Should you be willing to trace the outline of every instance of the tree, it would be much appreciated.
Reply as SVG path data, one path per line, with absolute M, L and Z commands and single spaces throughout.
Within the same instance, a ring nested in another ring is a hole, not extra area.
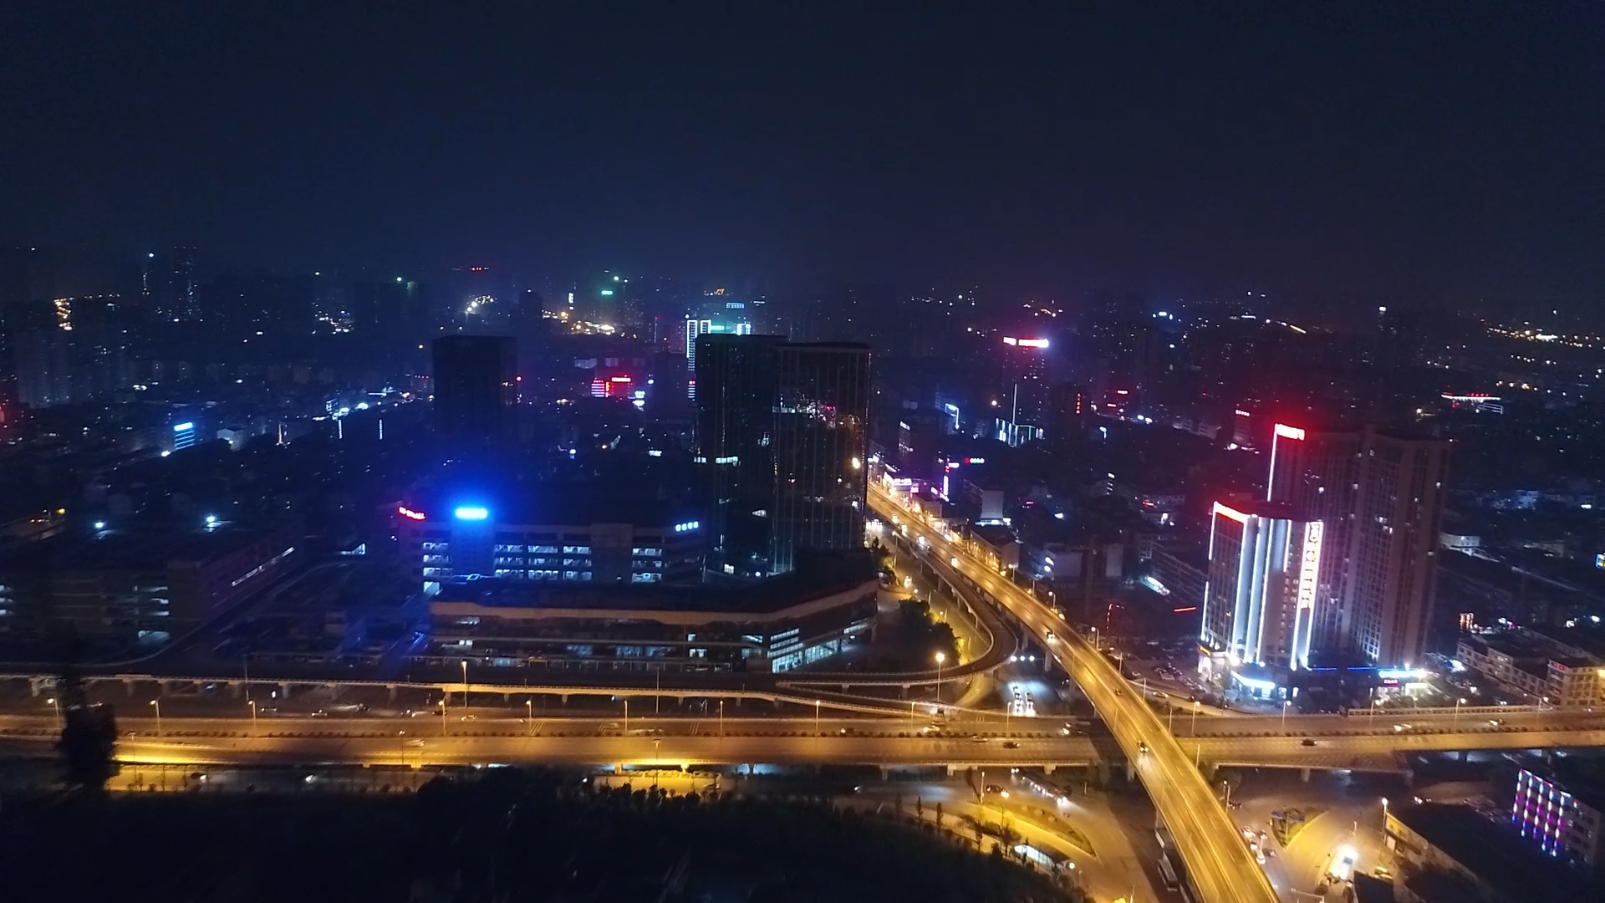
M 115 749 L 118 732 L 112 706 L 79 704 L 68 706 L 64 712 L 64 729 L 56 747 L 62 758 L 65 781 L 70 787 L 94 794 L 104 793 L 107 782 L 119 772 L 115 757 Z
M 115 747 L 118 734 L 114 710 L 111 706 L 89 704 L 83 682 L 75 664 L 79 657 L 80 644 L 70 626 L 62 640 L 62 666 L 57 689 L 58 697 L 63 714 L 63 729 L 56 748 L 62 759 L 65 782 L 69 787 L 96 794 L 104 793 L 106 782 L 119 772 L 115 757 Z

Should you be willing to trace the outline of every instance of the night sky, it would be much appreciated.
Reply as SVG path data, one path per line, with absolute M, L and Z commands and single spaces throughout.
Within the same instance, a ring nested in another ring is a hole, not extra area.
M 1184 294 L 1255 288 L 1340 304 L 1504 298 L 1523 304 L 1597 305 L 1605 287 L 1605 12 L 1599 3 L 1289 4 L 1143 4 L 978 4 L 965 13 L 887 4 L 500 4 L 500 11 L 377 12 L 385 4 L 20 2 L 0 6 L 0 242 L 86 246 L 129 257 L 176 243 L 195 244 L 210 263 L 314 268 L 482 263 L 559 276 L 603 268 L 779 287 L 815 279 L 877 280 L 905 287 L 976 282 L 996 292 L 1070 298 L 1105 289 Z

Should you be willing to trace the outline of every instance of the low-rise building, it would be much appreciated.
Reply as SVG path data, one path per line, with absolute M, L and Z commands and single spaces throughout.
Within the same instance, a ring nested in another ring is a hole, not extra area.
M 1513 627 L 1492 632 L 1462 636 L 1457 646 L 1456 660 L 1506 688 L 1525 695 L 1535 701 L 1564 706 L 1591 706 L 1605 704 L 1605 660 L 1582 648 L 1565 643 L 1538 631 L 1527 628 Z
M 87 524 L 44 539 L 9 548 L 0 560 L 0 633 L 38 637 L 67 624 L 85 639 L 156 644 L 187 631 L 236 606 L 296 565 L 296 532 L 290 529 L 258 530 L 240 528 L 214 520 L 199 529 L 137 527 L 115 529 Z
M 1557 757 L 1547 762 L 1531 761 L 1518 772 L 1515 798 L 1512 809 L 1512 821 L 1519 833 L 1546 854 L 1592 871 L 1598 869 L 1601 861 L 1601 814 L 1605 807 L 1605 782 L 1598 771 L 1589 771 L 1569 759 Z
M 880 579 L 868 553 L 811 553 L 799 559 L 799 567 L 786 574 L 739 586 L 671 586 L 663 585 L 545 586 L 494 578 L 445 580 L 431 603 L 431 656 L 452 661 L 465 658 L 477 666 L 720 671 L 784 672 L 836 655 L 857 638 L 869 635 L 875 614 Z
M 1387 842 L 1400 862 L 1404 886 L 1415 886 L 1419 876 L 1440 876 L 1421 881 L 1417 898 L 1436 902 L 1445 898 L 1433 890 L 1446 885 L 1465 889 L 1461 900 L 1500 903 L 1534 900 L 1569 900 L 1598 899 L 1600 889 L 1586 876 L 1552 861 L 1529 845 L 1508 825 L 1496 824 L 1471 806 L 1430 804 L 1387 808 L 1386 827 Z

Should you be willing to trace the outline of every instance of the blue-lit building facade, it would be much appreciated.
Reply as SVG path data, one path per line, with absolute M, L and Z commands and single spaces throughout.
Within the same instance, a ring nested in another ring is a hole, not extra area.
M 501 503 L 480 499 L 439 497 L 415 500 L 397 507 L 396 518 L 405 574 L 427 592 L 438 593 L 443 580 L 495 578 L 517 583 L 638 585 L 695 583 L 701 578 L 704 550 L 703 527 L 698 516 L 657 504 L 603 506 L 549 499 L 537 502 Z
M 1201 641 L 1208 653 L 1205 669 L 1223 683 L 1230 679 L 1233 688 L 1257 696 L 1274 696 L 1287 686 L 1287 675 L 1309 666 L 1316 582 L 1321 559 L 1323 523 L 1296 515 L 1288 506 L 1262 502 L 1236 507 L 1218 503 L 1213 506 Z

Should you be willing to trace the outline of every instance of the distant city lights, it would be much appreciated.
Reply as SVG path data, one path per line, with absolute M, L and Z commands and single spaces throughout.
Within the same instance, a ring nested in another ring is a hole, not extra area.
M 454 511 L 454 517 L 459 520 L 472 521 L 483 521 L 489 518 L 488 508 L 477 506 L 459 506 Z

